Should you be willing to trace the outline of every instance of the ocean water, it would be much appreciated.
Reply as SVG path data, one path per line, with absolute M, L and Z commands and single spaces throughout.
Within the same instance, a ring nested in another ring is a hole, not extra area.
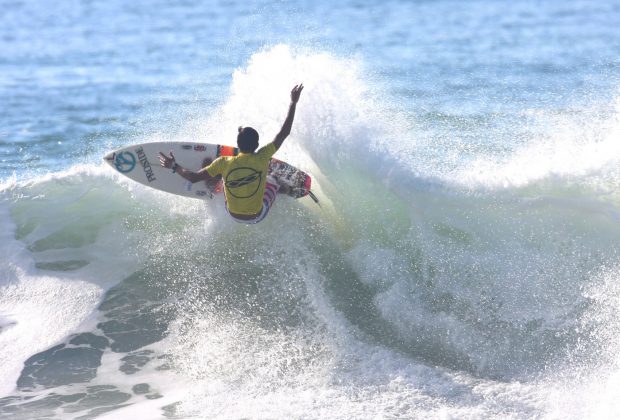
M 3 0 L 0 15 L 0 413 L 1 419 L 530 419 L 611 419 L 620 417 L 620 45 L 620 2 L 515 0 L 261 1 L 68 0 L 51 4 L 38 0 Z M 125 145 L 146 141 L 187 140 L 234 144 L 238 124 L 256 126 L 263 142 L 272 138 L 285 118 L 291 86 L 305 83 L 291 135 L 277 156 L 310 173 L 321 207 L 306 199 L 279 198 L 268 218 L 257 226 L 238 226 L 225 215 L 221 198 L 205 202 L 165 194 L 126 180 L 101 161 L 106 152 Z

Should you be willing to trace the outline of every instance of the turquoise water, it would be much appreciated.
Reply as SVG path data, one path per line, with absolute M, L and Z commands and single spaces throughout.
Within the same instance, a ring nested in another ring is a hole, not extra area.
M 313 2 L 67 1 L 55 5 L 29 0 L 7 2 L 0 13 L 0 380 L 0 418 L 124 419 L 197 418 L 616 418 L 620 412 L 614 391 L 619 386 L 620 166 L 620 64 L 620 2 L 451 1 Z M 224 212 L 222 198 L 204 202 L 164 194 L 123 179 L 100 160 L 112 149 L 145 141 L 186 140 L 234 144 L 237 125 L 254 125 L 265 142 L 278 131 L 286 112 L 290 88 L 301 81 L 305 85 L 292 133 L 277 156 L 311 174 L 321 207 L 307 200 L 278 199 L 267 221 L 252 227 L 233 224 Z

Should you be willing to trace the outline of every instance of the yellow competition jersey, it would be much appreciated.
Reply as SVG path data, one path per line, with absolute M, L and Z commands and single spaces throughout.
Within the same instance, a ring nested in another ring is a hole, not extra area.
M 263 204 L 263 198 L 270 159 L 276 151 L 274 143 L 270 143 L 261 148 L 255 153 L 240 153 L 236 156 L 222 156 L 213 161 L 206 169 L 210 176 L 223 175 L 225 193 L 228 209 L 232 213 L 243 215 L 254 215 L 261 211 Z

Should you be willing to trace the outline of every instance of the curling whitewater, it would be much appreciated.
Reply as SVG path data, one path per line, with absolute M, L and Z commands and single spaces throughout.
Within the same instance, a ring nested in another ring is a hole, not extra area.
M 496 156 L 488 150 L 461 161 L 441 160 L 432 137 L 416 131 L 419 122 L 386 111 L 361 77 L 355 62 L 335 59 L 325 54 L 296 55 L 284 46 L 257 53 L 246 68 L 235 72 L 228 100 L 208 118 L 190 122 L 178 133 L 164 133 L 167 138 L 217 138 L 223 132 L 234 132 L 239 120 L 264 122 L 264 133 L 274 132 L 283 112 L 280 101 L 262 103 L 292 74 L 301 74 L 308 88 L 306 102 L 301 105 L 290 147 L 280 157 L 312 173 L 323 205 L 279 198 L 268 220 L 249 229 L 228 220 L 221 199 L 208 202 L 173 197 L 127 181 L 99 163 L 89 163 L 24 181 L 8 180 L 2 184 L 1 301 L 2 392 L 0 417 L 19 418 L 343 418 L 393 417 L 416 418 L 554 418 L 611 417 L 619 411 L 614 392 L 619 382 L 619 238 L 617 182 L 617 151 L 604 139 L 616 127 L 614 113 L 593 127 L 591 140 L 572 143 L 590 152 L 588 164 L 575 172 L 549 164 L 519 179 L 512 170 L 522 151 L 538 143 L 539 137 L 511 147 L 507 156 Z M 483 163 L 494 169 L 486 177 L 474 169 Z M 259 86 L 255 98 L 245 96 L 249 86 Z M 559 148 L 538 148 L 538 153 L 556 153 Z M 495 183 L 498 173 L 510 182 Z M 155 142 L 163 134 L 145 136 Z

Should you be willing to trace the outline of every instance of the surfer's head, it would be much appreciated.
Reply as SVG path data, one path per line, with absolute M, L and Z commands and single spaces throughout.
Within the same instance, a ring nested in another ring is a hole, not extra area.
M 258 132 L 254 129 L 250 127 L 245 127 L 239 126 L 238 130 L 237 143 L 238 147 L 241 152 L 248 153 L 254 152 L 258 148 L 259 142 L 259 136 Z

